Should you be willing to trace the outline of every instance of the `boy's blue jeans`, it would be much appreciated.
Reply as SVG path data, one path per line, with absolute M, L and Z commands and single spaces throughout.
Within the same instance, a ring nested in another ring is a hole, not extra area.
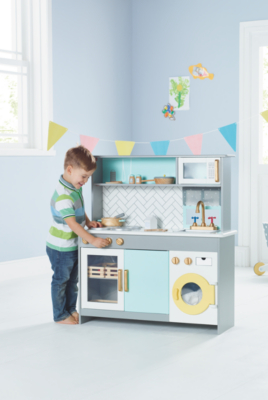
M 65 319 L 71 315 L 72 313 L 76 311 L 76 305 L 78 293 L 78 250 L 65 252 L 61 252 L 53 249 L 47 246 L 46 251 L 51 263 L 51 266 L 54 273 L 52 277 L 51 290 L 53 309 L 53 313 L 54 321 L 60 321 Z

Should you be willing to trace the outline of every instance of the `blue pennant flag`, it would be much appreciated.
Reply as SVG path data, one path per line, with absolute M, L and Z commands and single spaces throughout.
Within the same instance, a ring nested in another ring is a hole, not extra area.
M 232 148 L 235 152 L 236 150 L 236 135 L 237 125 L 238 124 L 235 123 L 219 128 L 218 129 L 228 143 Z
M 166 155 L 169 145 L 170 141 L 168 140 L 166 141 L 158 141 L 150 142 L 150 143 L 155 155 Z

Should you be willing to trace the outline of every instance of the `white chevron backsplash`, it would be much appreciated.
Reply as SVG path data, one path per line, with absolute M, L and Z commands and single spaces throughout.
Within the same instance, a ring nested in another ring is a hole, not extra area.
M 132 226 L 140 226 L 144 227 L 146 217 L 152 214 L 158 218 L 158 227 L 166 229 L 183 228 L 183 212 L 182 189 L 179 187 L 166 187 L 145 185 L 140 187 L 111 187 L 113 186 L 103 187 L 103 216 L 111 217 L 124 212 L 126 221 L 125 225 Z

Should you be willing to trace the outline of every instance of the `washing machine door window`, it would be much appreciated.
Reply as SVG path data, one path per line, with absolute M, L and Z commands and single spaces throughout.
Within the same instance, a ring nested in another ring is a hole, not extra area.
M 200 314 L 207 310 L 208 307 L 215 304 L 215 286 L 209 284 L 207 280 L 201 276 L 197 274 L 192 273 L 188 273 L 183 275 L 176 280 L 173 286 L 172 293 L 173 300 L 178 308 L 182 311 L 187 314 L 194 315 Z
M 193 282 L 189 282 L 191 283 L 187 283 L 182 287 L 181 291 L 181 295 L 182 299 L 186 304 L 191 305 L 193 306 L 199 304 L 202 299 L 202 290 L 200 286 Z

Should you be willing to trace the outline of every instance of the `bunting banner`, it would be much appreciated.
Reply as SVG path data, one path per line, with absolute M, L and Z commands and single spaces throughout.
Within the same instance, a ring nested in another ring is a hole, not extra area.
M 238 124 L 235 123 L 219 128 L 218 129 L 222 135 L 235 152 L 236 150 L 236 133 L 237 125 Z
M 194 155 L 199 155 L 201 154 L 202 144 L 203 134 L 198 134 L 190 136 L 184 138 L 185 141 L 188 146 Z
M 101 141 L 115 143 L 117 149 L 118 155 L 131 155 L 135 143 L 140 144 L 150 144 L 155 155 L 166 155 L 169 148 L 170 142 L 174 142 L 184 140 L 193 154 L 196 155 L 201 155 L 202 147 L 203 135 L 216 132 L 220 132 L 221 134 L 234 151 L 236 151 L 236 145 L 237 125 L 243 121 L 237 122 L 213 130 L 180 138 L 161 141 L 144 142 L 126 141 L 119 141 L 107 139 L 101 139 L 94 137 L 84 135 L 80 135 L 80 140 L 81 144 L 92 152 L 95 148 L 98 142 Z M 68 129 L 51 121 L 49 123 L 47 151 L 65 134 Z M 250 117 L 249 119 L 261 115 L 268 123 L 268 110 L 266 110 Z
M 50 150 L 51 147 L 67 132 L 68 128 L 66 128 L 51 121 L 49 121 L 48 137 L 47 150 Z
M 115 141 L 116 146 L 118 154 L 119 155 L 131 155 L 131 153 L 135 144 L 135 142 L 133 141 Z
M 262 117 L 266 120 L 267 123 L 268 121 L 268 110 L 265 111 L 260 113 Z
M 155 155 L 166 155 L 170 142 L 169 140 L 165 141 L 158 141 L 150 142 L 150 143 Z
M 80 135 L 80 139 L 81 145 L 82 145 L 86 148 L 91 152 L 93 152 L 94 149 L 99 141 L 99 139 L 94 137 L 82 135 Z

